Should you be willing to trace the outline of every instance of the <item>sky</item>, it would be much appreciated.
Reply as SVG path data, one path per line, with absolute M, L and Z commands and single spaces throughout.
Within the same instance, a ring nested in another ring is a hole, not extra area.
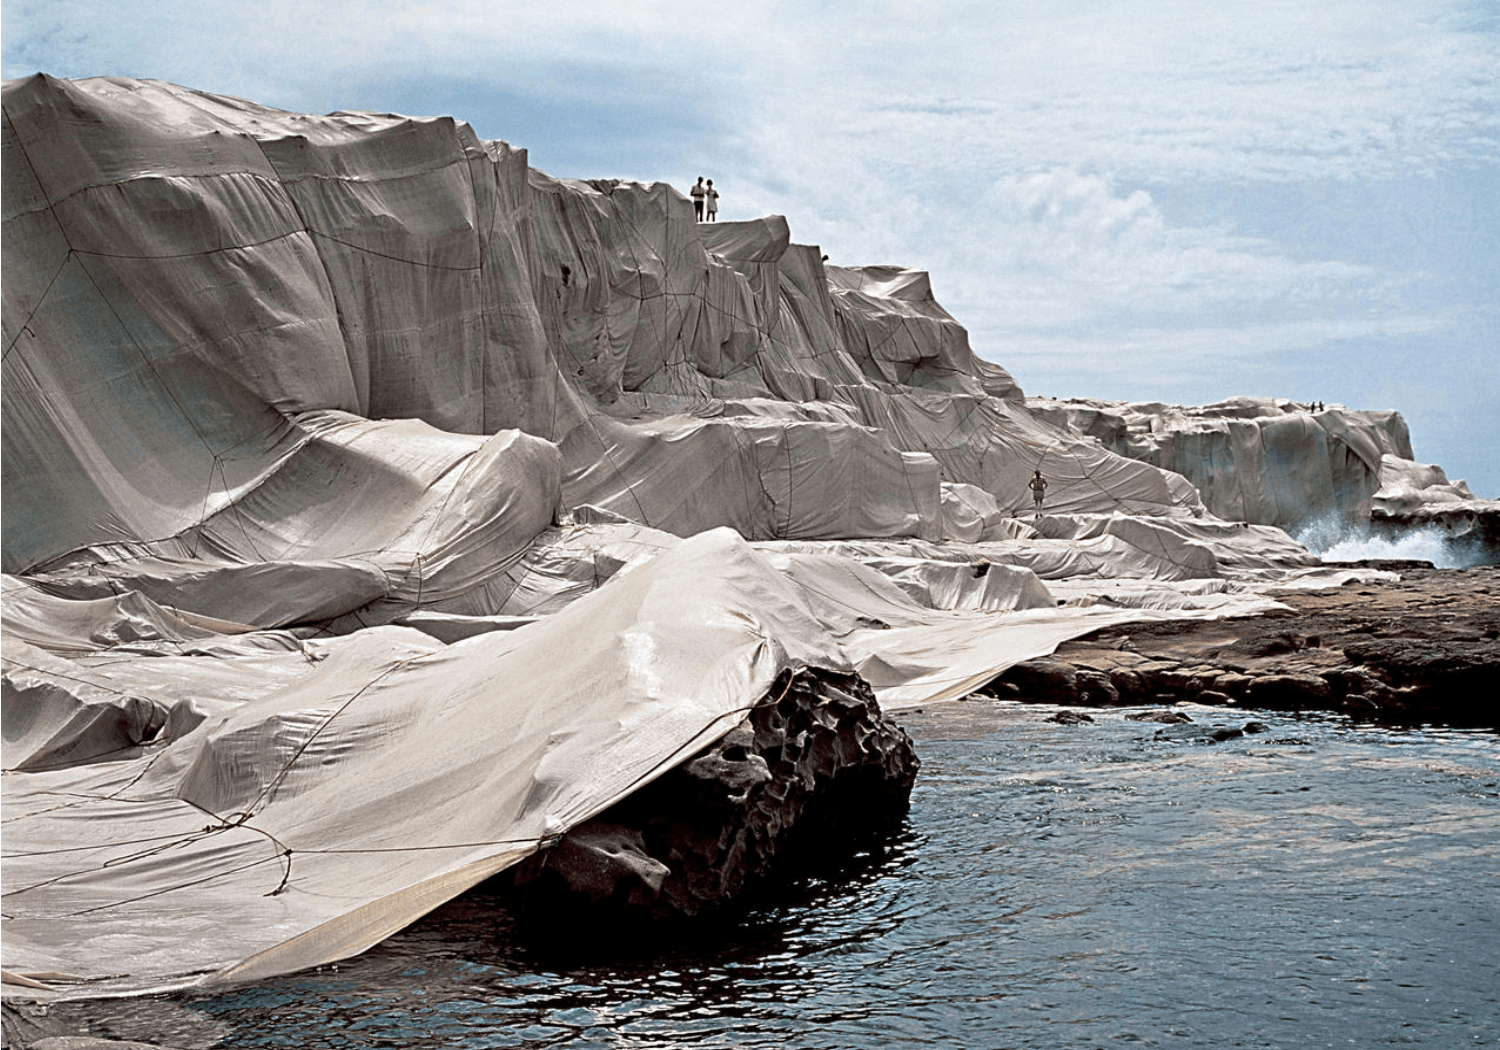
M 531 166 L 557 177 L 667 181 L 684 192 L 698 175 L 715 179 L 723 220 L 785 214 L 795 242 L 819 245 L 835 264 L 898 264 L 929 271 L 937 298 L 968 330 L 975 351 L 1009 369 L 1028 394 L 1198 404 L 1246 394 L 1403 412 L 1418 461 L 1438 463 L 1488 499 L 1500 491 L 1500 0 L 821 0 L 695 4 L 649 0 L 255 0 L 5 0 L 0 16 L 3 76 L 145 76 L 301 112 L 359 110 L 458 117 L 481 135 L 528 149 Z

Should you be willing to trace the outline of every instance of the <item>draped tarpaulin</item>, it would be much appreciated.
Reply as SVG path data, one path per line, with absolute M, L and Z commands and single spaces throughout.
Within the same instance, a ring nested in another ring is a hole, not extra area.
M 920 272 L 890 266 L 830 267 L 778 217 L 699 227 L 685 198 L 667 185 L 557 180 L 527 169 L 525 154 L 452 121 L 369 114 L 297 115 L 149 81 L 37 78 L 4 86 L 4 962 L 7 994 L 103 994 L 283 973 L 356 953 L 583 820 L 725 732 L 791 667 L 859 670 L 889 709 L 956 697 L 1063 640 L 1124 619 L 1251 612 L 1271 604 L 1254 591 L 1314 561 L 1281 531 L 1213 519 L 1189 481 L 1031 413 L 1004 369 L 979 360 Z M 1044 516 L 1033 517 L 1026 481 L 1039 468 L 1049 480 Z

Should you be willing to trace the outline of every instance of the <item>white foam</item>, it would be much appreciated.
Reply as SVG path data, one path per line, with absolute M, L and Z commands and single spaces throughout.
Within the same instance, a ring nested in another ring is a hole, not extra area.
M 1374 533 L 1365 525 L 1356 525 L 1335 516 L 1313 520 L 1292 534 L 1296 540 L 1326 561 L 1355 561 L 1365 559 L 1398 559 L 1425 560 L 1440 568 L 1463 568 L 1486 563 L 1486 557 L 1478 544 L 1454 540 L 1436 526 L 1416 528 L 1394 536 Z

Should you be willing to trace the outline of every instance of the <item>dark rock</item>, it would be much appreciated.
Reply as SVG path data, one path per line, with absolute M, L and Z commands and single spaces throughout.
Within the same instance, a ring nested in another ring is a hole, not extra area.
M 1014 687 L 1021 698 L 1029 701 L 1064 705 L 1077 703 L 1079 698 L 1078 671 L 1072 665 L 1048 659 L 1036 659 L 1021 662 L 1010 668 L 1000 677 L 1001 681 Z
M 1139 696 L 1145 692 L 1145 684 L 1143 676 L 1139 672 L 1126 668 L 1116 668 L 1110 672 L 1109 679 L 1117 694 L 1123 701 Z
M 1295 710 L 1330 710 L 1397 724 L 1432 722 L 1500 728 L 1500 564 L 1441 570 L 1406 563 L 1379 566 L 1401 569 L 1401 579 L 1362 582 L 1356 586 L 1285 592 L 1277 596 L 1289 609 L 1256 617 L 1117 625 L 1101 633 L 1062 643 L 1053 655 L 1015 673 L 1026 688 L 993 682 L 988 693 L 1064 705 L 1109 702 L 1109 695 L 1091 675 L 1105 673 L 1119 705 L 1171 704 L 1182 701 Z
M 1248 734 L 1257 734 L 1264 733 L 1269 731 L 1269 727 L 1264 723 L 1256 721 L 1248 721 L 1243 727 L 1243 733 Z
M 1203 690 L 1204 684 L 1199 676 L 1193 671 L 1179 668 L 1160 672 L 1154 677 L 1154 686 L 1165 694 L 1191 696 Z
M 1370 669 L 1363 667 L 1338 667 L 1325 672 L 1321 675 L 1338 694 L 1361 693 L 1368 693 L 1374 690 L 1385 689 L 1386 685 Z
M 1455 639 L 1436 641 L 1401 638 L 1380 639 L 1344 646 L 1345 656 L 1352 662 L 1378 674 L 1393 684 L 1420 682 L 1444 688 L 1471 688 L 1491 686 L 1500 681 L 1500 643 L 1482 637 L 1476 640 Z
M 847 854 L 866 837 L 895 827 L 904 815 L 919 764 L 910 737 L 881 712 L 867 683 L 857 675 L 811 669 L 784 676 L 738 728 L 688 761 L 567 834 L 502 877 L 519 898 L 523 929 L 556 941 L 558 928 L 608 928 L 711 914 L 735 906 L 781 871 L 812 858 Z
M 1295 652 L 1309 647 L 1308 637 L 1291 632 L 1281 632 L 1268 637 L 1251 640 L 1245 644 L 1244 649 L 1248 655 L 1258 657 L 1277 655 Z
M 1153 711 L 1133 712 L 1125 715 L 1126 720 L 1145 722 L 1151 722 L 1165 724 L 1179 724 L 1190 723 L 1194 721 L 1185 712 L 1171 710 Z
M 1078 669 L 1076 675 L 1076 684 L 1080 703 L 1091 706 L 1109 706 L 1118 704 L 1120 699 L 1119 692 L 1112 683 L 1109 676 L 1101 672 L 1083 669 Z
M 1183 724 L 1157 730 L 1152 739 L 1159 741 L 1168 741 L 1211 745 L 1242 736 L 1244 731 L 1237 727 L 1206 727 L 1195 724 Z
M 1330 686 L 1323 678 L 1307 674 L 1271 674 L 1254 679 L 1250 684 L 1248 695 L 1250 704 L 1260 707 L 1297 710 L 1326 707 L 1333 696 Z
M 1050 716 L 1044 721 L 1065 725 L 1088 723 L 1093 723 L 1094 719 L 1086 713 L 1070 710 L 1063 710 Z
M 1428 560 L 1412 559 L 1386 559 L 1372 558 L 1353 560 L 1324 560 L 1323 565 L 1331 567 L 1360 568 L 1370 568 L 1402 572 L 1414 569 L 1435 569 L 1434 563 Z M 1348 580 L 1343 586 L 1359 585 L 1359 580 Z
M 1215 680 L 1216 690 L 1232 698 L 1241 697 L 1247 694 L 1254 677 L 1240 673 L 1229 672 L 1219 675 Z

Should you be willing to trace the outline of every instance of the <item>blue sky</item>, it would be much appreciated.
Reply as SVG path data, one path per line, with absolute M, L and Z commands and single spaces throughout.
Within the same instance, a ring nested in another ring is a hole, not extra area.
M 532 165 L 555 176 L 669 181 L 684 190 L 698 174 L 716 179 L 725 220 L 784 213 L 798 242 L 820 244 L 836 263 L 898 263 L 930 270 L 938 297 L 969 330 L 976 351 L 1010 369 L 1028 393 L 1198 403 L 1246 393 L 1403 411 L 1420 461 L 1439 463 L 1486 498 L 1500 494 L 1500 2 L 1436 0 L 955 0 L 706 4 L 628 0 L 336 2 L 179 3 L 175 0 L 4 0 L 3 76 L 148 76 L 302 112 L 365 109 L 464 118 L 482 135 L 529 149 Z

